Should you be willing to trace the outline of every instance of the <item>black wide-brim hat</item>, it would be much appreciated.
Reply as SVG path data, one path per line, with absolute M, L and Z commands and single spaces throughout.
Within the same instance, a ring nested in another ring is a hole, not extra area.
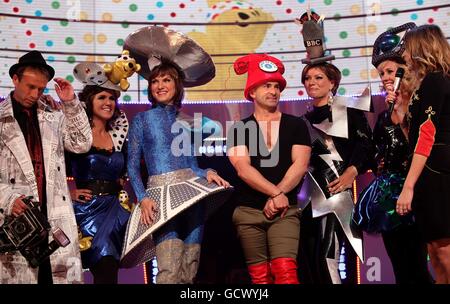
M 48 65 L 42 55 L 39 51 L 33 50 L 20 57 L 18 63 L 14 64 L 9 70 L 9 74 L 12 79 L 14 75 L 19 68 L 25 66 L 36 66 L 45 68 L 49 73 L 50 77 L 49 80 L 50 80 L 54 77 L 55 73 L 55 71 L 52 67 Z
M 184 87 L 193 87 L 203 85 L 212 80 L 215 76 L 215 65 L 210 55 L 196 42 L 184 34 L 165 27 L 155 26 L 147 26 L 139 29 L 132 33 L 126 38 L 123 49 L 129 51 L 131 57 L 135 58 L 136 62 L 140 64 L 141 68 L 138 74 L 148 80 L 152 69 L 165 62 L 169 63 L 177 68 L 178 71 L 182 73 L 182 80 Z
M 400 63 L 404 63 L 402 56 L 405 49 L 404 38 L 407 31 L 416 27 L 416 24 L 412 22 L 409 22 L 394 28 L 392 28 L 380 34 L 375 41 L 373 46 L 372 61 L 372 65 L 376 68 L 381 63 L 386 60 L 392 60 Z

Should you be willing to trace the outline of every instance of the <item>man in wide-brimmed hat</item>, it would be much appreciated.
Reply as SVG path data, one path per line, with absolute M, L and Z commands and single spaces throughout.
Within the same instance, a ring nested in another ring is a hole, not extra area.
M 42 284 L 61 283 L 82 283 L 81 263 L 78 247 L 77 229 L 66 178 L 64 159 L 64 149 L 77 153 L 88 152 L 92 142 L 92 135 L 88 119 L 69 82 L 61 78 L 55 78 L 55 89 L 61 101 L 62 112 L 55 107 L 49 107 L 47 103 L 55 103 L 51 97 L 42 94 L 48 83 L 54 76 L 55 70 L 47 64 L 41 53 L 37 51 L 32 51 L 20 57 L 18 63 L 13 65 L 9 71 L 15 88 L 0 105 L 0 187 L 0 223 L 19 216 L 28 208 L 23 199 L 27 196 L 32 196 L 34 200 L 39 202 L 40 210 L 50 224 L 52 231 L 57 227 L 61 228 L 70 240 L 70 244 L 59 249 L 36 268 L 31 267 L 28 260 L 17 251 L 0 254 L 0 279 L 2 283 L 38 283 Z M 49 249 L 48 242 L 43 241 L 41 250 Z

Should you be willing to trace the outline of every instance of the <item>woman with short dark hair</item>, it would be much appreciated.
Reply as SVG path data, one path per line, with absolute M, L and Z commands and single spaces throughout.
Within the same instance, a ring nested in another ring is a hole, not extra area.
M 145 225 L 151 225 L 162 216 L 161 204 L 151 190 L 145 190 L 140 176 L 140 157 L 144 157 L 149 177 L 149 188 L 154 187 L 151 181 L 160 180 L 168 185 L 175 180 L 181 181 L 186 174 L 195 174 L 219 185 L 229 187 L 228 182 L 223 179 L 213 170 L 203 170 L 199 168 L 195 157 L 191 154 L 175 157 L 172 144 L 176 136 L 170 130 L 176 126 L 184 90 L 182 83 L 182 75 L 172 64 L 164 63 L 152 70 L 148 78 L 148 85 L 149 99 L 152 103 L 152 108 L 147 111 L 138 113 L 132 122 L 130 130 L 130 151 L 128 169 L 130 180 L 141 208 L 141 222 Z M 152 234 L 156 247 L 156 255 L 158 270 L 156 280 L 157 284 L 178 283 L 193 283 L 198 268 L 200 255 L 200 245 L 203 238 L 204 216 L 204 211 L 200 204 L 196 204 L 181 214 L 170 220 Z
M 191 136 L 195 131 L 180 112 L 185 87 L 192 87 L 209 82 L 215 75 L 215 67 L 209 55 L 203 49 L 187 36 L 163 27 L 153 26 L 141 28 L 127 37 L 125 45 L 143 67 L 138 73 L 148 81 L 148 96 L 153 108 L 136 115 L 131 123 L 129 139 L 128 172 L 131 184 L 137 197 L 138 206 L 134 209 L 127 234 L 127 245 L 124 260 L 131 259 L 134 263 L 146 261 L 156 255 L 158 270 L 155 283 L 164 284 L 193 283 L 198 270 L 203 232 L 207 210 L 214 202 L 210 201 L 211 194 L 219 192 L 229 187 L 229 183 L 218 175 L 216 171 L 211 169 L 201 169 L 198 165 Z M 142 163 L 140 158 L 144 159 L 148 178 L 146 182 L 142 180 L 141 171 Z M 140 252 L 147 257 L 140 259 L 134 259 L 134 252 Z
M 345 218 L 337 218 L 341 211 L 334 212 L 331 203 L 325 200 L 331 199 L 338 200 L 339 208 L 351 216 L 353 210 L 352 189 L 353 183 L 357 175 L 365 173 L 371 166 L 373 155 L 372 133 L 364 113 L 361 109 L 350 107 L 344 96 L 335 97 L 341 78 L 341 73 L 337 67 L 327 62 L 322 62 L 306 65 L 302 72 L 302 81 L 308 95 L 312 100 L 313 108 L 303 116 L 309 126 L 312 140 L 312 152 L 309 171 L 323 194 L 323 200 L 311 200 L 303 211 L 300 232 L 299 263 L 300 280 L 306 283 L 325 284 L 337 284 L 341 282 L 338 265 L 343 241 L 347 238 L 358 254 L 362 256 L 362 249 L 361 240 L 357 233 L 351 231 L 350 221 Z M 319 208 L 323 215 L 313 217 Z

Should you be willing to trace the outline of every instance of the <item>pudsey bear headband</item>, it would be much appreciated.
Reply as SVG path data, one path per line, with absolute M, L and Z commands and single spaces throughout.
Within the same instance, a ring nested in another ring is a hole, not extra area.
M 124 51 L 118 57 L 114 63 L 108 63 L 102 66 L 94 62 L 83 62 L 76 65 L 73 70 L 73 74 L 77 80 L 86 85 L 96 85 L 105 88 L 120 91 L 126 91 L 130 85 L 129 84 L 127 78 L 131 76 L 135 72 L 140 70 L 141 66 L 130 56 L 128 51 Z

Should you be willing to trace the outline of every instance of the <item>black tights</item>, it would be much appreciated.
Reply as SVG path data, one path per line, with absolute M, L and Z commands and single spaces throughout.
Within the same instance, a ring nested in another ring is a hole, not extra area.
M 98 263 L 97 263 L 89 269 L 93 275 L 94 281 L 93 279 L 94 284 L 118 284 L 118 277 L 119 265 L 118 261 L 111 256 L 105 256 L 100 259 Z
M 298 269 L 300 282 L 307 284 L 332 284 L 332 279 L 327 262 L 327 258 L 335 259 L 335 233 L 339 235 L 337 240 L 342 239 L 342 231 L 335 214 L 328 214 L 322 217 L 316 218 L 312 217 L 311 203 L 303 211 L 301 219 L 300 238 L 298 256 L 297 260 L 299 265 Z M 326 224 L 324 230 L 322 226 L 322 219 L 326 217 Z
M 408 225 L 403 224 L 391 231 L 382 233 L 384 244 L 391 261 L 397 285 L 398 284 L 432 284 L 432 279 L 428 271 L 427 252 L 426 244 L 420 240 L 419 232 L 417 228 L 417 224 Z

